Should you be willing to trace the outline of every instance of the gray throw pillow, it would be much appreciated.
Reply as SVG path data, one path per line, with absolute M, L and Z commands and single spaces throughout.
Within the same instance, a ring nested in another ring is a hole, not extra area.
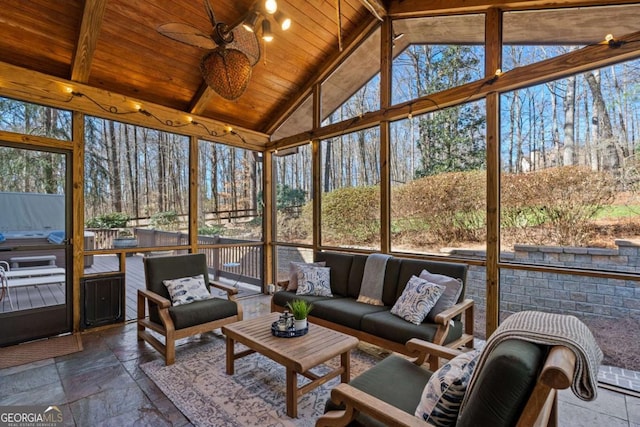
M 333 296 L 331 291 L 330 282 L 330 267 L 310 266 L 306 266 L 301 266 L 298 271 L 298 288 L 296 292 L 297 295 L 326 296 Z
M 446 288 L 434 306 L 428 314 L 426 318 L 428 322 L 435 322 L 435 316 L 445 310 L 455 305 L 462 291 L 463 285 L 461 280 L 444 275 L 431 273 L 427 270 L 423 270 L 419 277 L 428 281 L 439 285 Z
M 290 262 L 289 267 L 289 282 L 287 286 L 287 291 L 296 291 L 298 287 L 298 271 L 301 266 L 320 266 L 324 267 L 326 264 L 326 262 L 323 261 L 319 262 L 310 263 L 298 262 Z
M 444 290 L 444 287 L 427 281 L 416 276 L 412 276 L 401 295 L 391 309 L 390 313 L 402 318 L 407 321 L 412 323 L 418 325 L 423 321 L 438 299 Z
M 191 277 L 187 277 L 169 280 L 162 280 L 169 293 L 173 304 L 175 306 L 186 304 L 197 301 L 209 299 L 213 298 L 206 286 L 203 274 Z

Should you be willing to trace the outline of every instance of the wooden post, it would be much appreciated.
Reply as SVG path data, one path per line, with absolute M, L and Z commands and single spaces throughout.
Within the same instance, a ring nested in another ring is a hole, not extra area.
M 500 227 L 499 205 L 500 197 L 500 155 L 499 92 L 490 92 L 486 98 L 487 135 L 487 186 L 486 190 L 487 198 L 486 202 L 487 216 L 486 268 L 486 336 L 489 337 L 495 330 L 499 323 L 500 289 L 499 283 Z M 485 50 L 486 59 L 485 66 L 485 73 L 486 77 L 493 76 L 501 66 L 502 26 L 502 13 L 500 9 L 492 8 L 487 11 L 486 17 Z
M 84 208 L 85 204 L 84 195 L 84 132 L 85 128 L 84 123 L 84 114 L 77 112 L 73 112 L 72 117 L 72 135 L 73 140 L 72 163 L 72 212 L 72 249 L 73 253 L 72 272 L 72 293 L 73 297 L 72 306 L 72 324 L 73 332 L 78 332 L 80 329 L 80 314 L 81 310 L 80 289 L 80 279 L 84 274 Z
M 389 253 L 391 249 L 391 203 L 390 150 L 390 122 L 384 119 L 380 124 L 380 221 L 380 249 L 382 253 Z M 383 110 L 388 108 L 391 104 L 391 68 L 393 58 L 392 53 L 393 33 L 392 22 L 388 17 L 383 20 L 381 31 L 380 60 L 381 67 L 380 96 L 380 108 Z

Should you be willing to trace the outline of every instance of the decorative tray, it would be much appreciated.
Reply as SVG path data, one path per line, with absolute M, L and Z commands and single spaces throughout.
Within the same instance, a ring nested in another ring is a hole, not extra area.
M 271 331 L 273 336 L 287 338 L 299 337 L 305 335 L 309 329 L 308 325 L 306 328 L 300 330 L 296 330 L 293 328 L 283 331 L 277 328 L 277 322 L 273 322 L 271 326 Z

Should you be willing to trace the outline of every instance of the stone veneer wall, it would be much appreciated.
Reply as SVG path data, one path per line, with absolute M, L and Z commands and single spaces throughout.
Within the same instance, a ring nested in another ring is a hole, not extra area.
M 508 314 L 525 310 L 541 310 L 575 315 L 580 318 L 593 317 L 623 318 L 628 317 L 640 319 L 640 282 L 636 281 L 611 279 L 565 274 L 509 269 L 500 269 L 501 313 Z M 625 240 L 616 240 L 617 249 L 521 245 L 516 245 L 513 252 L 501 253 L 502 260 L 527 264 L 546 265 L 574 268 L 627 272 L 640 272 L 640 242 Z M 482 307 L 486 307 L 486 269 L 481 266 L 470 266 L 468 274 L 466 296 L 473 299 Z M 451 249 L 446 252 L 451 255 L 482 259 L 486 258 L 485 251 L 478 251 L 459 249 Z

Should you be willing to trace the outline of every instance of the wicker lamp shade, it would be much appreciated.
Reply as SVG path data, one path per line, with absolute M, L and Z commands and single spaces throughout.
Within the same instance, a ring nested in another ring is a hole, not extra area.
M 247 88 L 251 75 L 252 67 L 249 59 L 246 54 L 236 49 L 230 49 L 220 46 L 206 54 L 202 59 L 200 65 L 201 73 L 207 85 L 224 98 L 230 100 L 234 100 L 241 96 Z

